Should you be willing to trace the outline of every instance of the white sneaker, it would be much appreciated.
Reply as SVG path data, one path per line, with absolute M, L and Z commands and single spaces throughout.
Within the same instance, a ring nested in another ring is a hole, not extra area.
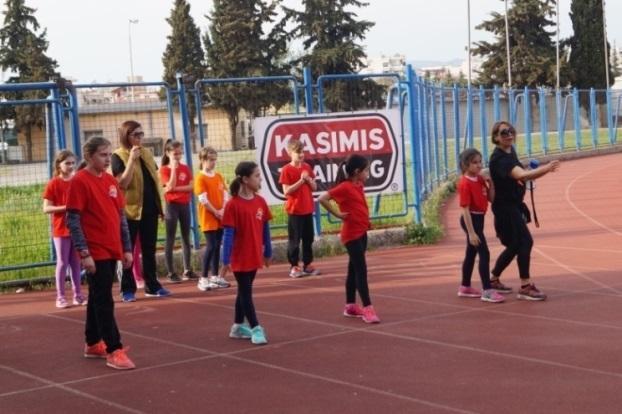
M 198 289 L 202 291 L 206 291 L 219 288 L 220 287 L 209 279 L 211 278 L 205 277 L 200 277 L 197 286 Z
M 226 288 L 230 287 L 230 283 L 225 279 L 221 276 L 217 275 L 219 276 L 213 276 L 209 277 L 210 282 L 221 288 Z

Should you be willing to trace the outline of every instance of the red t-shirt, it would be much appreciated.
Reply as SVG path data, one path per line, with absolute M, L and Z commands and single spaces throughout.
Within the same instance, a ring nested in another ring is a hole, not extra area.
M 459 205 L 463 208 L 468 206 L 470 211 L 471 212 L 485 214 L 488 207 L 488 190 L 483 177 L 479 175 L 477 177 L 473 177 L 462 175 L 458 183 L 459 201 Z
M 345 244 L 350 241 L 355 240 L 364 235 L 371 226 L 367 202 L 364 193 L 364 189 L 362 184 L 346 180 L 334 187 L 328 191 L 330 197 L 336 201 L 342 213 L 349 213 L 343 222 L 342 228 L 340 234 L 342 243 Z
M 67 201 L 67 209 L 79 211 L 81 225 L 90 253 L 94 260 L 107 260 L 112 259 L 121 260 L 123 255 L 122 248 L 120 217 L 120 211 L 125 205 L 125 200 L 116 180 L 112 175 L 105 173 L 98 177 L 84 169 L 79 171 L 71 181 Z
M 286 201 L 285 208 L 288 214 L 293 215 L 306 215 L 314 213 L 314 204 L 312 190 L 309 184 L 305 183 L 294 192 L 286 196 Z M 316 178 L 311 167 L 308 163 L 303 162 L 300 167 L 296 167 L 288 163 L 282 168 L 279 180 L 279 183 L 291 186 L 300 180 L 303 171 L 308 171 L 310 178 Z
M 171 191 L 166 193 L 164 197 L 167 203 L 188 204 L 191 198 L 191 192 L 179 191 Z M 180 163 L 175 173 L 177 174 L 176 186 L 184 186 L 189 184 L 192 179 L 192 174 L 188 166 Z M 166 165 L 161 167 L 159 171 L 160 175 L 160 181 L 165 187 L 171 177 L 171 169 L 169 165 Z
M 69 180 L 65 180 L 58 176 L 56 176 L 49 181 L 46 186 L 42 196 L 45 199 L 49 201 L 55 206 L 65 206 L 67 202 L 67 197 L 70 184 Z M 53 233 L 53 237 L 69 237 L 69 231 L 67 227 L 65 218 L 66 214 L 65 212 L 58 212 L 52 214 Z
M 234 272 L 243 272 L 256 270 L 263 266 L 263 231 L 264 223 L 272 219 L 272 216 L 265 199 L 258 195 L 254 195 L 253 199 L 249 200 L 236 196 L 232 197 L 230 201 L 226 204 L 222 222 L 223 226 L 234 228 L 235 232 L 231 256 L 231 267 Z

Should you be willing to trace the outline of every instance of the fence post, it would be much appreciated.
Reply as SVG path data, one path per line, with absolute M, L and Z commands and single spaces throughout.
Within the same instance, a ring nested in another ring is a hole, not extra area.
M 472 90 L 470 86 L 466 87 L 467 97 L 467 103 L 466 126 L 466 137 L 465 135 L 466 142 L 466 146 L 473 147 L 473 107 L 472 94 Z
M 56 132 L 57 141 L 58 145 L 58 149 L 66 149 L 66 143 L 64 131 L 63 114 L 62 106 L 60 103 L 60 92 L 57 86 L 50 90 L 52 98 L 57 102 L 52 103 L 51 109 L 53 114 L 54 128 Z
M 497 122 L 501 120 L 500 96 L 500 92 L 499 88 L 496 84 L 493 89 L 493 114 L 494 122 Z
M 454 171 L 458 174 L 460 174 L 459 160 L 460 148 L 460 125 L 459 102 L 459 92 L 458 85 L 454 83 L 453 90 L 453 101 L 454 123 L 455 140 L 454 151 L 454 162 L 455 166 Z
M 69 98 L 70 106 L 69 110 L 71 126 L 72 136 L 72 140 L 74 153 L 78 159 L 82 158 L 81 149 L 80 125 L 79 118 L 79 105 L 76 88 L 72 86 L 68 87 L 69 94 Z
M 539 87 L 538 90 L 539 103 L 540 115 L 540 122 L 541 138 L 542 150 L 545 155 L 548 153 L 548 133 L 547 124 L 548 118 L 546 100 L 546 96 L 545 91 L 543 87 Z
M 561 153 L 565 147 L 564 134 L 565 130 L 565 126 L 562 122 L 561 94 L 561 92 L 558 88 L 556 91 L 556 109 L 557 121 L 558 143 L 558 147 Z
M 610 145 L 613 145 L 615 140 L 614 136 L 614 132 L 612 124 L 612 113 L 611 104 L 612 106 L 611 99 L 611 89 L 607 86 L 606 92 L 607 118 L 607 123 L 609 142 Z
M 581 146 L 582 137 L 581 133 L 580 118 L 580 102 L 579 91 L 576 87 L 573 90 L 573 105 L 574 119 L 575 137 L 575 141 L 576 151 L 580 150 Z
M 513 125 L 515 125 L 515 118 L 513 115 L 515 114 L 514 107 L 514 98 L 515 92 L 511 87 L 508 91 L 508 121 Z
M 165 88 L 166 94 L 166 99 L 168 111 L 168 119 L 171 136 L 172 140 L 176 140 L 176 132 L 174 120 L 173 109 L 172 93 L 168 84 Z
M 303 68 L 303 78 L 305 94 L 305 103 L 307 115 L 314 113 L 313 104 L 313 78 L 311 69 L 308 65 Z M 315 212 L 314 217 L 314 227 L 315 235 L 319 237 L 322 233 L 321 218 L 321 210 L 319 202 L 315 200 L 314 204 L 314 208 Z M 319 104 L 320 112 L 322 111 L 322 106 L 321 101 Z
M 437 186 L 440 182 L 440 172 L 439 155 L 438 140 L 439 136 L 438 129 L 437 109 L 436 102 L 436 87 L 432 86 L 431 89 L 431 105 L 433 128 L 432 127 L 433 133 L 432 135 L 433 139 L 433 145 L 434 165 L 435 179 Z
M 408 107 L 408 114 L 411 145 L 410 144 L 411 152 L 412 171 L 414 190 L 414 204 L 415 208 L 413 217 L 416 223 L 421 223 L 421 204 L 420 206 L 421 197 L 419 183 L 418 164 L 419 160 L 418 147 L 418 139 L 417 110 L 418 100 L 415 88 L 416 76 L 412 67 L 412 65 L 408 64 L 406 70 L 409 100 Z
M 596 148 L 598 142 L 597 121 L 596 95 L 594 88 L 592 87 L 589 92 L 590 112 L 591 131 L 592 139 L 592 148 Z
M 480 84 L 479 91 L 479 98 L 480 120 L 481 140 L 481 144 L 483 157 L 483 161 L 484 165 L 488 165 L 488 142 L 486 138 L 487 136 L 487 122 L 486 111 L 485 92 L 484 87 Z
M 448 176 L 448 156 L 447 133 L 447 121 L 445 101 L 445 88 L 442 83 L 440 86 L 440 95 L 441 117 L 441 132 L 443 143 L 443 154 L 444 162 L 443 177 L 445 180 Z

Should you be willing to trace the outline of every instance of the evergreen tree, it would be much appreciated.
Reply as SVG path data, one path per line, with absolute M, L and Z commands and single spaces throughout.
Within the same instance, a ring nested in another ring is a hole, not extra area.
M 358 0 L 302 0 L 304 11 L 299 11 L 288 8 L 284 8 L 289 19 L 296 23 L 291 35 L 303 39 L 304 55 L 293 63 L 299 65 L 310 66 L 314 77 L 326 74 L 345 74 L 358 72 L 363 66 L 363 62 L 366 57 L 363 47 L 356 42 L 363 40 L 367 31 L 375 24 L 365 20 L 357 20 L 357 14 L 347 8 L 362 8 L 369 4 Z M 359 108 L 380 107 L 384 105 L 383 87 L 371 80 L 361 81 L 339 81 L 329 82 L 324 85 L 325 106 L 332 111 L 355 110 Z
M 622 75 L 621 65 L 622 63 L 620 59 L 620 52 L 616 45 L 615 41 L 613 47 L 614 48 L 610 51 L 611 55 L 611 62 L 610 62 L 612 74 L 613 74 L 614 78 L 616 78 Z
M 48 81 L 59 76 L 55 71 L 58 63 L 46 55 L 48 44 L 46 37 L 46 29 L 37 34 L 40 27 L 34 14 L 36 10 L 26 6 L 24 0 L 6 0 L 3 26 L 0 30 L 0 68 L 4 71 L 9 71 L 12 75 L 7 82 L 12 83 L 43 82 Z M 13 108 L 4 108 L 0 113 L 1 122 L 6 126 L 8 119 L 13 119 L 18 132 L 22 132 L 26 139 L 26 157 L 27 161 L 32 161 L 32 132 L 35 127 L 42 129 L 45 124 L 45 109 L 43 105 L 26 105 Z M 3 93 L 2 98 L 9 100 L 34 99 L 45 99 L 49 93 L 48 91 L 34 91 Z
M 276 0 L 269 4 L 263 0 L 214 0 L 214 8 L 209 18 L 211 22 L 208 33 L 203 37 L 207 55 L 207 76 L 211 78 L 252 77 L 284 75 L 289 74 L 289 66 L 284 59 L 287 53 L 287 37 L 284 29 L 285 21 L 276 21 L 276 8 L 281 0 Z M 291 99 L 290 85 L 283 83 L 262 84 L 258 83 L 239 83 L 216 85 L 208 87 L 208 101 L 227 112 L 232 142 L 232 148 L 236 148 L 236 132 L 241 109 L 252 116 L 256 116 L 271 109 L 277 111 Z
M 549 86 L 554 87 L 556 83 L 556 48 L 552 37 L 555 32 L 555 23 L 552 19 L 555 15 L 556 0 L 515 0 L 508 10 L 508 17 L 512 86 L 518 88 L 527 87 Z M 494 41 L 490 42 L 486 41 L 476 42 L 476 47 L 472 49 L 473 54 L 482 56 L 484 61 L 479 72 L 479 83 L 489 87 L 507 82 L 507 57 L 505 19 L 505 14 L 493 12 L 490 19 L 479 24 L 476 29 L 491 32 L 494 36 Z
M 192 85 L 186 85 L 193 88 L 194 81 L 203 78 L 205 74 L 204 53 L 201 43 L 201 33 L 190 14 L 190 6 L 186 0 L 176 0 L 170 16 L 166 20 L 172 30 L 171 34 L 167 37 L 168 43 L 162 57 L 164 69 L 163 80 L 173 87 L 176 85 L 176 73 L 182 73 L 186 78 L 191 80 Z M 197 110 L 193 96 L 188 94 L 187 99 L 192 137 L 193 149 L 196 145 L 195 126 L 194 120 Z M 160 97 L 165 98 L 163 90 Z
M 570 15 L 573 28 L 573 36 L 567 39 L 571 49 L 569 63 L 571 71 L 571 81 L 573 86 L 579 89 L 605 89 L 615 82 L 611 66 L 609 70 L 610 85 L 606 85 L 605 62 L 605 53 L 609 53 L 609 44 L 607 44 L 607 52 L 605 52 L 603 26 L 603 12 L 601 0 L 572 0 Z M 585 108 L 589 107 L 589 95 L 581 92 L 581 106 Z M 598 103 L 605 103 L 605 94 L 599 93 L 596 96 Z

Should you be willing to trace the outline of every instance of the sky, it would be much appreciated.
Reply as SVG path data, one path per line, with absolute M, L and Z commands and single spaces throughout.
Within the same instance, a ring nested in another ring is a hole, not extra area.
M 170 14 L 174 0 L 25 0 L 28 6 L 36 9 L 35 15 L 41 27 L 47 29 L 49 44 L 48 55 L 57 60 L 62 75 L 82 83 L 126 81 L 130 73 L 129 29 L 131 32 L 134 74 L 143 76 L 144 81 L 160 81 L 163 71 L 161 59 L 171 31 L 165 20 Z M 468 32 L 467 15 L 467 0 L 368 0 L 369 6 L 358 10 L 359 18 L 376 22 L 362 43 L 369 57 L 384 55 L 403 54 L 408 61 L 449 61 L 455 59 L 465 59 Z M 492 11 L 504 12 L 504 0 L 471 0 L 471 42 L 490 38 L 486 32 L 476 31 L 474 27 L 489 17 Z M 622 25 L 614 24 L 622 15 L 622 0 L 607 0 L 606 5 L 608 40 L 622 47 Z M 192 17 L 204 34 L 209 23 L 205 15 L 211 12 L 213 2 L 209 0 L 189 0 Z M 560 0 L 560 29 L 562 38 L 572 33 L 569 13 L 571 0 Z M 302 9 L 301 0 L 284 0 L 285 6 Z M 138 23 L 130 25 L 129 19 L 137 19 Z

